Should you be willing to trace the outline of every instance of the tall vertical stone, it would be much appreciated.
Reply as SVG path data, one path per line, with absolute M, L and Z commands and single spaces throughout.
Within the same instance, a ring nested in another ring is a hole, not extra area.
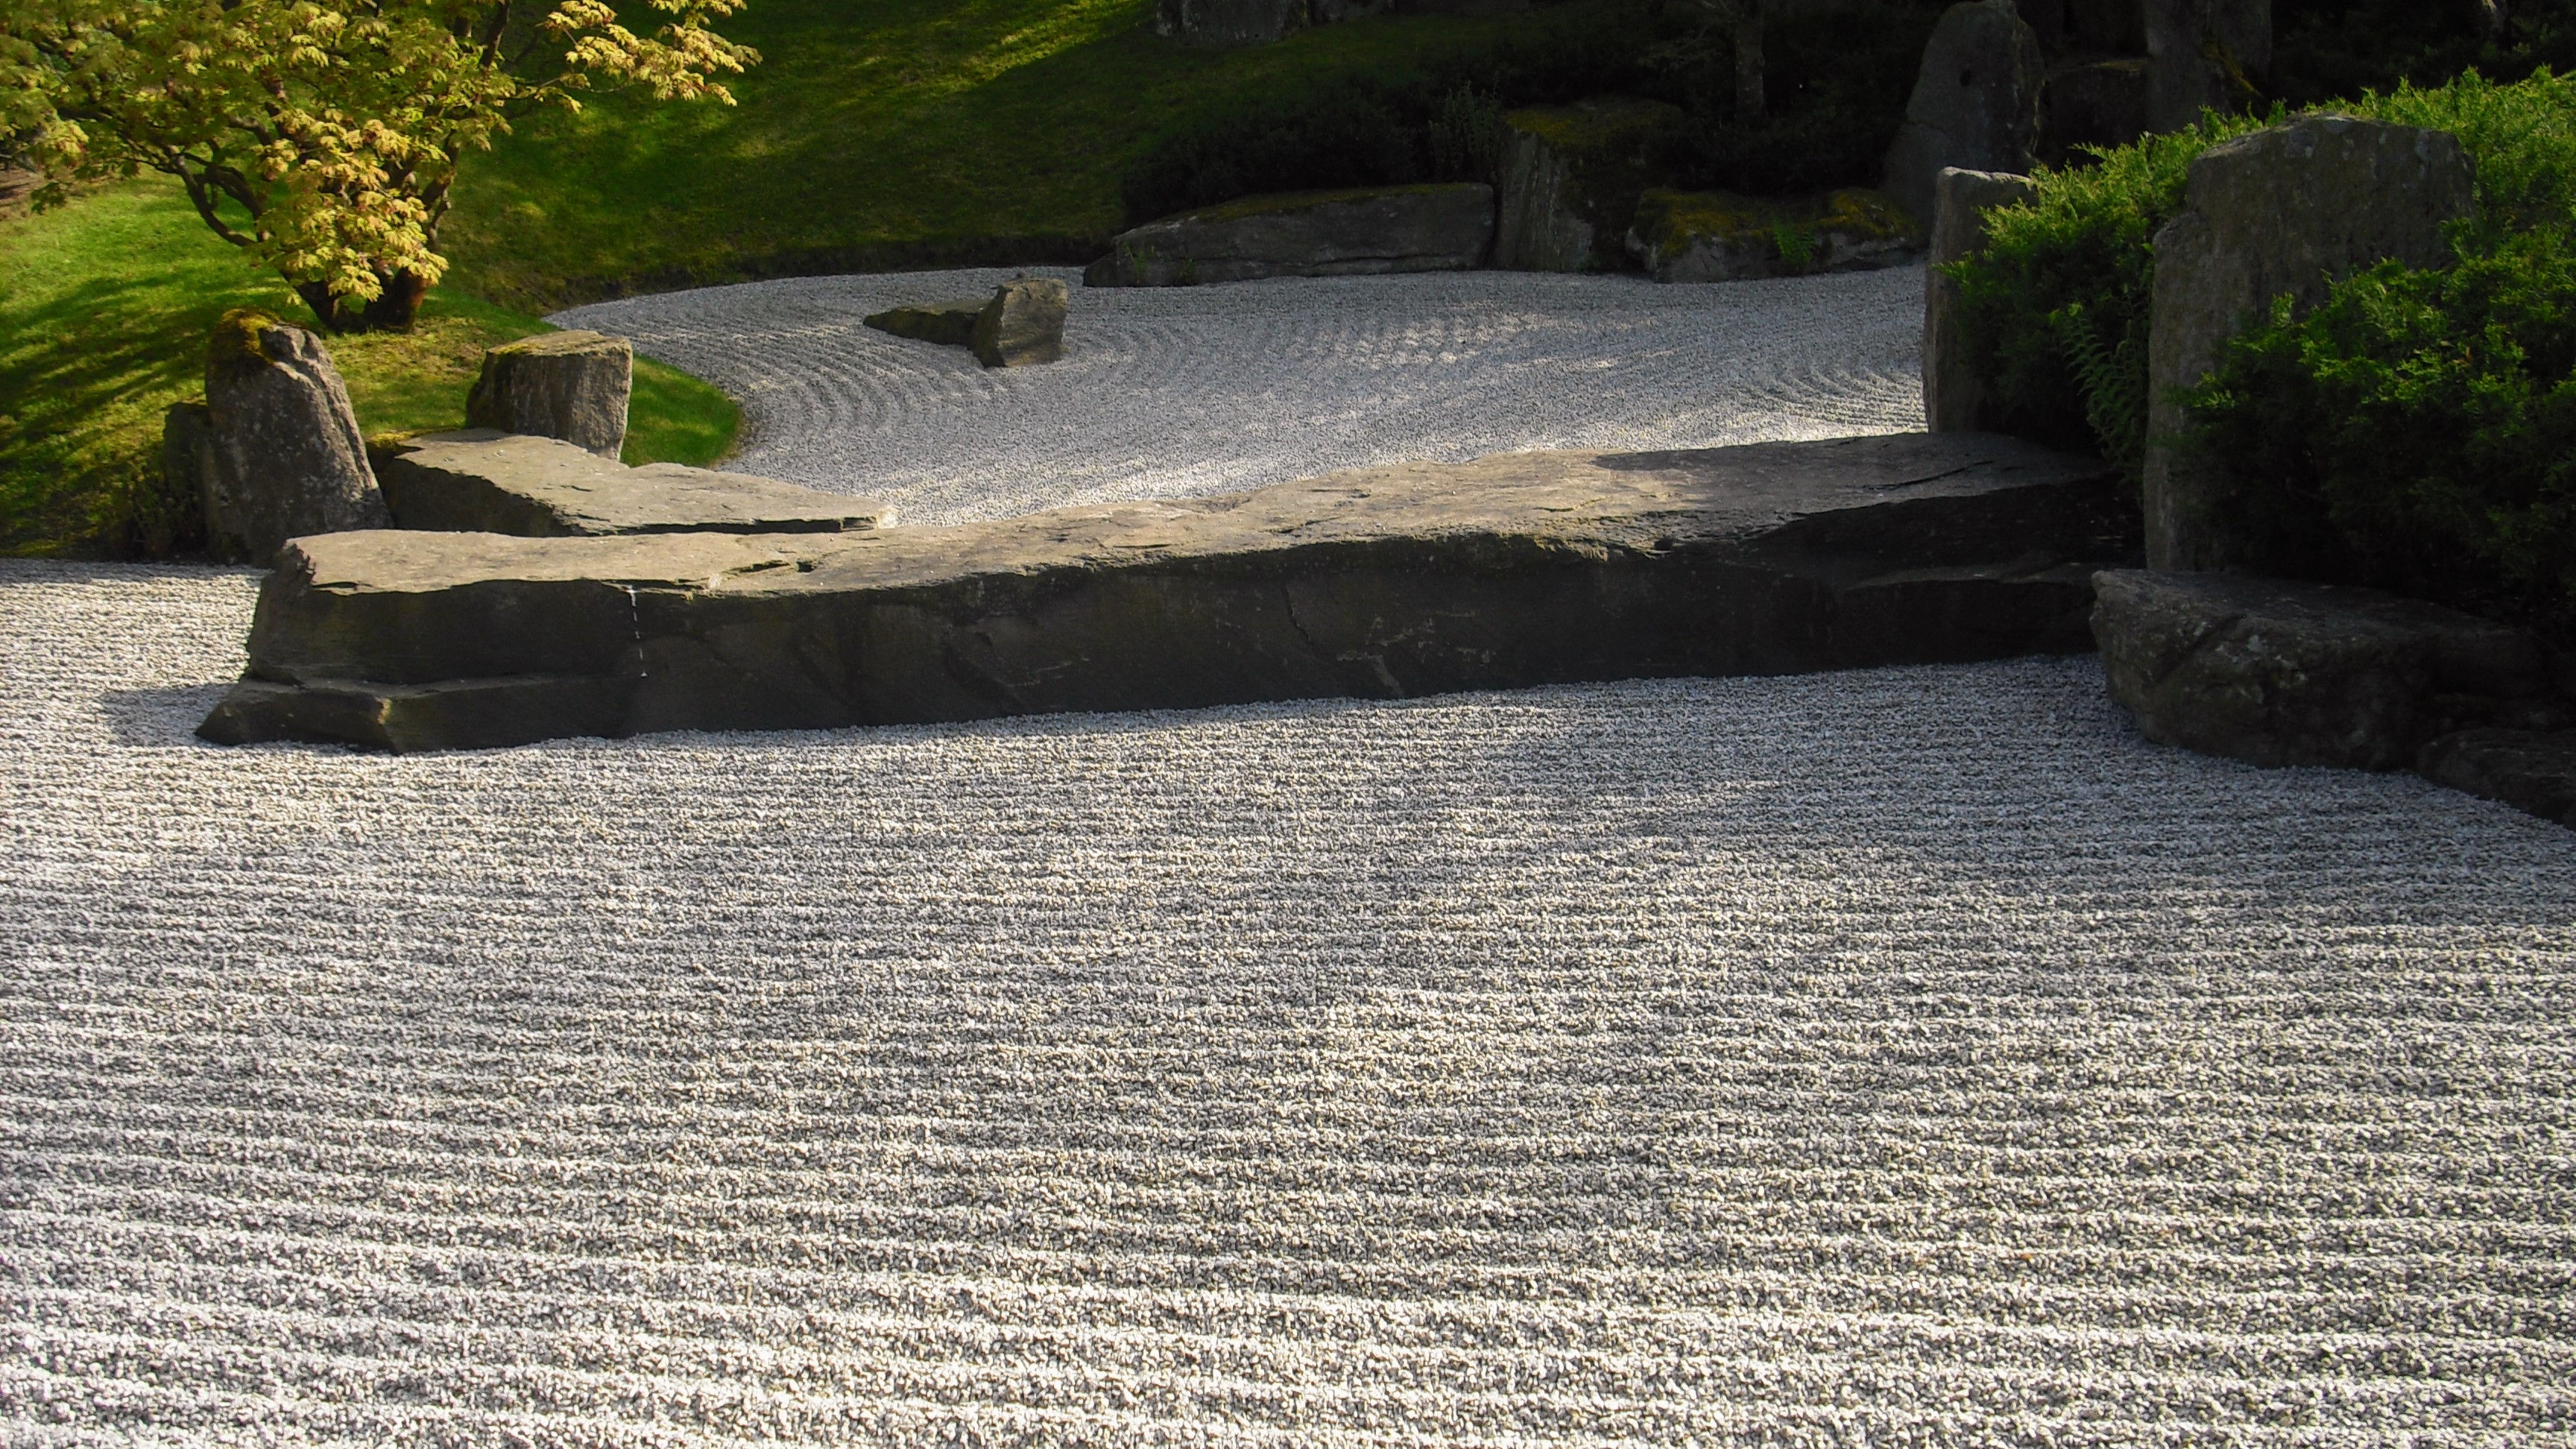
M 564 440 L 610 460 L 620 457 L 629 419 L 633 355 L 630 342 L 588 330 L 568 330 L 520 339 L 488 350 L 467 402 L 467 426 Z
M 1069 289 L 1063 281 L 1047 278 L 1021 278 L 1000 286 L 978 314 L 969 344 L 980 362 L 988 368 L 1045 364 L 1062 358 L 1062 337 L 1069 304 Z
M 1647 164 L 1649 146 L 1656 132 L 1681 120 L 1681 110 L 1665 103 L 1623 98 L 1596 98 L 1565 107 L 1519 110 L 1504 115 L 1493 266 L 1499 269 L 1568 272 L 1598 269 L 1616 260 L 1641 195 L 1652 180 Z
M 246 308 L 227 313 L 215 328 L 207 369 L 207 414 L 202 435 L 183 436 L 177 447 L 197 453 L 209 550 L 219 557 L 265 565 L 289 538 L 348 530 L 390 527 L 392 520 L 369 465 L 354 408 L 319 336 Z
M 2245 109 L 2271 68 L 2273 45 L 2272 0 L 2144 0 L 2143 27 L 2149 66 L 2149 125 L 2158 132 L 2177 131 L 2191 124 L 2205 107 L 2231 113 Z
M 2228 340 L 2285 294 L 2308 306 L 2321 299 L 2332 279 L 2391 258 L 2417 269 L 2445 264 L 2451 255 L 2442 229 L 2474 207 L 2472 170 L 2457 140 L 2448 133 L 2323 114 L 2276 126 L 2212 148 L 2191 163 L 2184 211 L 2156 235 L 2149 357 L 2149 410 L 2144 492 L 2149 566 L 2172 571 L 2241 567 L 2249 561 L 2209 520 L 2210 480 L 2176 448 L 2185 419 L 2174 397 L 2215 370 Z
M 1886 157 L 1884 189 L 1925 228 L 1934 224 L 1936 180 L 1945 167 L 2016 174 L 2028 170 L 2037 139 L 2046 66 L 2039 38 L 2017 13 L 2012 0 L 1971 0 L 1945 11 L 1928 44 L 1903 124 Z
M 1958 285 L 1941 271 L 1942 264 L 1960 261 L 1985 246 L 1987 213 L 1995 208 L 2029 199 L 2037 188 L 2028 176 L 1945 168 L 1937 178 L 1935 214 L 1927 273 L 1923 368 L 1924 399 L 1928 430 L 1935 432 L 1987 430 L 1994 420 L 1985 415 L 1985 384 L 1969 365 L 1958 310 Z

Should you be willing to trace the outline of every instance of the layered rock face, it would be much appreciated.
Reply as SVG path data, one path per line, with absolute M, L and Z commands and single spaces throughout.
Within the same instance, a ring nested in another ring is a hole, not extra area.
M 174 412 L 165 430 L 165 458 L 193 469 L 203 505 L 210 553 L 219 558 L 265 565 L 288 539 L 343 530 L 384 528 L 392 522 L 371 470 L 353 407 L 320 337 L 264 314 L 236 310 L 218 323 L 209 355 L 204 414 Z
M 1681 118 L 1679 109 L 1659 102 L 1605 97 L 1565 107 L 1513 111 L 1505 116 L 1493 265 L 1503 269 L 1568 272 L 1601 269 L 1616 261 L 1648 181 L 1644 151 L 1656 132 Z
M 1988 415 L 1984 380 L 1969 363 L 1960 316 L 1958 285 L 1940 269 L 1981 249 L 1987 240 L 1985 216 L 1992 209 L 2028 200 L 2037 193 L 2035 184 L 2026 176 L 1945 168 L 1937 180 L 1935 214 L 1926 284 L 1926 309 L 1922 371 L 1927 425 L 1932 432 L 1974 431 L 1997 422 Z
M 2330 115 L 2306 117 L 2213 147 L 2191 162 L 2184 212 L 2157 233 L 2149 358 L 2149 408 L 2144 488 L 2150 564 L 2166 570 L 2259 567 L 2209 521 L 2210 484 L 2173 445 L 2186 423 L 2176 397 L 2217 367 L 2226 341 L 2285 294 L 2304 307 L 2321 298 L 2331 279 L 2391 258 L 2415 268 L 2443 265 L 2451 256 L 2442 227 L 2473 209 L 2473 173 L 2456 138 L 2440 132 Z
M 406 440 L 380 452 L 374 461 L 396 526 L 401 529 L 553 537 L 690 532 L 769 533 L 835 533 L 874 527 L 891 521 L 890 510 L 878 503 L 748 475 L 664 463 L 628 468 L 556 439 L 470 430 Z
M 301 540 L 262 590 L 247 678 L 205 724 L 210 739 L 321 738 L 406 750 L 498 745 L 557 735 L 691 728 L 793 728 L 1348 695 L 1384 697 L 1650 675 L 1764 673 L 2087 649 L 2092 565 L 2134 555 L 2134 508 L 2113 469 L 2002 437 L 1917 435 L 1653 454 L 1541 453 L 1372 469 L 1224 497 L 1063 510 L 980 524 L 823 535 L 674 534 L 557 540 L 376 532 Z
M 591 331 L 573 330 L 528 337 L 488 350 L 467 402 L 468 427 L 559 439 L 611 460 L 621 455 L 627 427 L 633 363 L 632 344 Z
M 1906 264 L 1920 257 L 1924 239 L 1908 217 L 1881 193 L 1858 189 L 1837 190 L 1815 204 L 1780 203 L 1727 194 L 1649 189 L 1640 196 L 1627 240 L 1628 249 L 1658 282 L 1712 282 L 1873 269 Z
M 1289 276 L 1361 275 L 1475 268 L 1487 257 L 1495 231 L 1494 189 L 1475 182 L 1313 192 L 1246 198 L 1147 223 L 1116 237 L 1112 252 L 1085 272 L 1088 286 L 1171 286 Z
M 2027 173 L 2037 141 L 2046 64 L 2037 34 L 2019 16 L 2011 0 L 1978 0 L 1953 6 L 1943 16 L 1929 41 L 1901 128 L 1886 156 L 1884 189 L 1920 223 L 1928 227 L 1934 221 L 1937 177 L 1945 167 L 2001 173 Z

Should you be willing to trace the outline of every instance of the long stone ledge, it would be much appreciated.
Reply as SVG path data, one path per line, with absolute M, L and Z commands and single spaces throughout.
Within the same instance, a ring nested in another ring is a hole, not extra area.
M 413 438 L 374 453 L 375 471 L 398 529 L 503 533 L 531 538 L 688 532 L 830 533 L 875 528 L 891 521 L 891 509 L 883 504 L 749 475 L 663 463 L 631 468 L 555 438 L 472 429 Z
M 1641 454 L 1550 452 L 1366 469 L 1221 497 L 1064 509 L 987 523 L 832 534 L 676 534 L 575 539 L 361 531 L 295 540 L 261 591 L 246 677 L 199 731 L 218 742 L 313 738 L 403 750 L 490 746 L 575 734 L 823 727 L 1340 696 L 1383 697 L 1648 676 L 1755 674 L 2089 650 L 2093 568 L 2133 560 L 2141 545 L 2135 498 L 2108 465 L 1992 435 L 1954 432 Z

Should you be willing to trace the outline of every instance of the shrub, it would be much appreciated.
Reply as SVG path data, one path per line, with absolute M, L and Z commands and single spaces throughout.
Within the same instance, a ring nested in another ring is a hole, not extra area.
M 2386 118 L 2457 132 L 2478 166 L 2479 216 L 2452 229 L 2456 264 L 2430 272 L 2386 264 L 2342 280 L 2305 316 L 2283 304 L 2231 343 L 2219 370 L 2189 395 L 2190 446 L 2221 486 L 2214 507 L 2267 571 L 2398 589 L 2576 636 L 2576 219 L 2576 81 L 2541 72 L 2519 86 L 2493 86 L 2472 75 L 2436 91 L 2404 89 L 2373 101 Z

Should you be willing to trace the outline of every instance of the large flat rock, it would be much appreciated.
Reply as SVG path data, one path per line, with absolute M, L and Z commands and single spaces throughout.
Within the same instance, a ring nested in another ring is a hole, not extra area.
M 1495 231 L 1493 189 L 1478 183 L 1444 183 L 1247 197 L 1146 223 L 1117 236 L 1112 251 L 1085 272 L 1088 286 L 1170 286 L 1289 276 L 1366 275 L 1475 268 L 1485 260 Z
M 378 478 L 398 529 L 553 537 L 700 532 L 753 533 L 834 533 L 873 528 L 891 519 L 887 505 L 754 476 L 665 463 L 630 468 L 554 438 L 467 429 L 409 440 L 375 454 Z
M 829 726 L 1336 696 L 1387 697 L 1641 676 L 1770 673 L 2088 649 L 2092 566 L 2131 559 L 2139 546 L 2134 498 L 2109 466 L 1988 434 L 1919 434 L 1686 452 L 1506 454 L 1460 465 L 1395 465 L 1211 498 L 1067 509 L 977 524 L 820 535 L 694 533 L 592 538 L 350 533 L 297 541 L 263 589 L 251 640 L 249 676 L 202 728 L 218 741 L 323 738 L 403 750 L 495 745 L 565 734 Z

